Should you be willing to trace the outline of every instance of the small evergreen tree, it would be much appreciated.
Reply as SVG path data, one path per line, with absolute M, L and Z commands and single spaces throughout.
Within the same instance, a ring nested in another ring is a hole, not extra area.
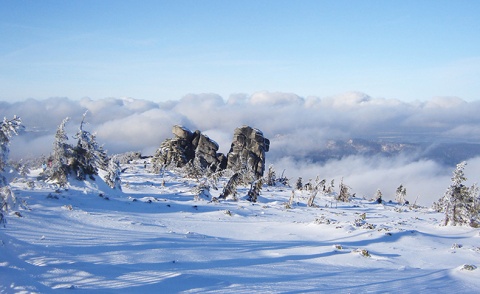
M 337 200 L 343 202 L 349 202 L 350 200 L 350 198 L 349 187 L 343 183 L 343 179 L 342 177 L 339 187 L 339 193 L 337 197 Z
M 242 180 L 243 176 L 242 173 L 246 171 L 238 171 L 232 175 L 227 183 L 224 188 L 220 196 L 219 195 L 219 199 L 225 199 L 229 196 L 232 196 L 235 201 L 237 200 L 237 187 L 244 181 Z
M 57 183 L 61 187 L 66 186 L 68 182 L 68 176 L 70 172 L 70 165 L 72 160 L 72 156 L 73 150 L 72 146 L 68 144 L 68 137 L 65 128 L 66 125 L 69 120 L 69 117 L 66 117 L 61 123 L 58 127 L 55 136 L 55 140 L 53 144 L 53 151 L 48 163 L 48 167 L 44 173 L 48 179 Z
M 470 226 L 477 228 L 479 228 L 480 226 L 480 189 L 476 182 L 470 187 L 469 191 L 471 202 L 469 205 L 469 210 L 468 217 L 470 220 Z
M 382 195 L 383 197 L 381 190 L 379 189 L 378 188 L 375 194 L 374 199 L 376 202 L 381 204 L 383 200 L 382 199 Z
M 121 172 L 121 168 L 120 163 L 117 157 L 113 156 L 108 162 L 107 174 L 105 176 L 105 181 L 111 188 L 120 190 L 121 192 L 121 177 L 120 179 Z
M 256 202 L 262 188 L 263 184 L 263 178 L 259 178 L 259 179 L 252 182 L 249 190 L 247 194 L 248 196 L 248 200 L 252 202 Z
M 16 201 L 15 196 L 13 192 L 10 188 L 6 179 L 3 175 L 7 164 L 9 153 L 9 148 L 10 138 L 14 135 L 18 135 L 18 131 L 23 127 L 21 123 L 21 119 L 15 115 L 14 118 L 10 120 L 4 118 L 3 122 L 0 123 L 0 224 L 5 225 L 5 219 L 4 212 L 8 211 L 9 207 L 15 205 Z
M 327 186 L 324 186 L 324 190 L 326 194 L 330 194 L 334 192 L 334 179 L 332 179 L 330 184 L 327 188 Z
M 7 186 L 0 187 L 0 224 L 4 226 L 5 228 L 6 220 L 4 214 L 5 213 L 12 207 L 16 205 L 16 199 L 15 195 L 8 184 Z
M 302 178 L 300 176 L 297 180 L 296 185 L 296 189 L 298 190 L 302 190 L 303 188 Z
M 267 175 L 267 179 L 266 181 L 268 186 L 275 186 L 276 178 L 276 173 L 272 164 L 271 166 L 270 164 Z
M 406 188 L 401 184 L 396 190 L 396 196 L 395 198 L 396 202 L 402 205 L 406 203 Z
M 13 119 L 9 120 L 5 117 L 1 123 L 0 121 L 0 173 L 4 172 L 7 164 L 10 150 L 9 148 L 10 140 L 13 135 L 18 135 L 19 130 L 23 128 L 22 123 L 20 118 L 14 115 Z M 0 174 L 0 187 L 7 185 L 6 180 L 3 175 Z
M 84 130 L 83 126 L 85 123 L 85 118 L 87 113 L 86 111 L 80 124 L 79 129 L 74 137 L 77 139 L 77 144 L 73 150 L 73 159 L 72 168 L 79 180 L 84 180 L 89 175 L 91 179 L 95 179 L 91 176 L 98 174 L 98 169 L 106 169 L 107 165 L 107 156 L 105 151 L 100 147 L 96 141 L 96 136 L 85 130 Z
M 464 169 L 467 164 L 466 161 L 459 163 L 453 173 L 451 185 L 447 189 L 443 197 L 439 201 L 438 203 L 434 203 L 435 209 L 440 212 L 444 212 L 444 219 L 443 221 L 444 225 L 462 225 L 466 224 L 475 227 L 479 227 L 480 214 L 479 198 L 478 193 L 479 190 L 476 184 L 469 188 L 463 184 L 467 179 L 464 173 Z

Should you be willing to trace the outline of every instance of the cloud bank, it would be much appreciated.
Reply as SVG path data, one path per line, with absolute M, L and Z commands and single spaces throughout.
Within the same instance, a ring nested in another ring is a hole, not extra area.
M 97 134 L 97 139 L 111 154 L 129 151 L 140 151 L 146 155 L 152 154 L 164 139 L 172 137 L 171 129 L 174 124 L 181 124 L 192 130 L 199 129 L 220 144 L 220 152 L 228 153 L 234 129 L 242 125 L 249 125 L 260 129 L 271 142 L 271 149 L 266 158 L 279 172 L 285 168 L 287 176 L 294 178 L 301 176 L 306 179 L 318 176 L 339 180 L 342 176 L 345 182 L 359 195 L 370 196 L 379 188 L 385 190 L 384 194 L 393 194 L 398 184 L 403 184 L 417 196 L 437 200 L 448 186 L 451 169 L 431 160 L 415 159 L 400 156 L 385 158 L 366 156 L 350 156 L 321 163 L 311 161 L 311 155 L 323 150 L 330 140 L 346 140 L 350 138 L 361 138 L 419 143 L 460 142 L 480 143 L 480 101 L 468 102 L 456 97 L 439 97 L 423 102 L 419 101 L 408 103 L 393 99 L 374 98 L 363 93 L 351 92 L 331 97 L 301 97 L 293 93 L 258 92 L 251 95 L 235 93 L 226 99 L 216 94 L 189 94 L 179 100 L 159 103 L 131 98 L 109 98 L 98 100 L 84 99 L 76 101 L 65 98 L 53 98 L 41 101 L 32 99 L 14 103 L 0 102 L 0 112 L 7 117 L 17 115 L 22 118 L 27 132 L 12 141 L 11 158 L 50 154 L 56 128 L 65 117 L 71 117 L 67 130 L 71 137 L 75 132 L 84 112 L 88 111 L 86 129 Z M 430 188 L 440 179 L 443 186 L 434 191 Z M 479 160 L 473 160 L 472 166 L 477 167 Z

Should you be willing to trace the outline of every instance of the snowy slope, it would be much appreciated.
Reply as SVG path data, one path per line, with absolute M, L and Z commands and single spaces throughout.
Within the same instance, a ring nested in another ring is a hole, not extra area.
M 284 208 L 293 190 L 287 187 L 264 187 L 258 203 L 253 204 L 245 200 L 246 188 L 240 189 L 238 202 L 230 199 L 214 203 L 208 199 L 194 200 L 191 189 L 194 183 L 167 172 L 164 187 L 160 176 L 147 173 L 142 163 L 129 165 L 123 176 L 123 192 L 111 190 L 99 179 L 91 183 L 74 182 L 68 190 L 57 193 L 54 188 L 42 182 L 37 182 L 31 190 L 23 180 L 12 183 L 17 197 L 26 201 L 28 206 L 17 210 L 22 217 L 9 213 L 7 227 L 0 229 L 0 293 L 68 293 L 74 292 L 119 293 L 275 293 L 281 292 L 294 293 L 320 292 L 325 293 L 428 293 L 475 293 L 480 288 L 480 269 L 466 270 L 463 265 L 480 266 L 480 230 L 466 227 L 439 227 L 442 215 L 423 208 L 413 209 L 392 204 L 378 204 L 358 198 L 349 203 L 337 203 L 330 197 L 317 197 L 317 208 L 306 207 L 308 192 L 295 192 L 296 204 L 290 209 Z M 217 197 L 221 191 L 211 191 Z

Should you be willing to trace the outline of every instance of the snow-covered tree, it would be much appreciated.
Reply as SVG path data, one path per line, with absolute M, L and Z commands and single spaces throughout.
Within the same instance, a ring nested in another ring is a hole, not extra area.
M 3 224 L 5 223 L 5 218 L 3 213 L 8 211 L 9 207 L 15 204 L 16 200 L 15 196 L 8 184 L 6 179 L 2 174 L 5 170 L 7 164 L 9 153 L 9 148 L 10 138 L 14 135 L 18 135 L 18 131 L 23 127 L 21 123 L 21 119 L 15 115 L 13 119 L 9 120 L 5 118 L 0 124 L 0 223 Z
M 303 188 L 302 177 L 299 177 L 297 180 L 296 185 L 296 189 L 298 190 L 302 190 Z
M 274 168 L 273 165 L 270 165 L 268 169 L 267 175 L 266 178 L 266 182 L 268 186 L 275 186 L 276 178 L 276 173 Z
M 2 122 L 0 122 L 0 173 L 4 171 L 6 167 L 10 150 L 9 151 L 10 138 L 14 135 L 18 135 L 18 131 L 22 128 L 21 119 L 15 115 L 11 120 L 4 118 Z M 5 178 L 0 174 L 0 186 L 3 186 L 7 184 Z
M 107 172 L 104 179 L 105 181 L 111 188 L 121 190 L 121 177 L 120 179 L 121 169 L 120 162 L 116 156 L 113 156 L 108 162 Z
M 263 178 L 258 178 L 260 179 L 255 180 L 251 183 L 250 188 L 247 194 L 248 196 L 248 201 L 255 202 L 256 202 L 262 188 L 263 184 Z
M 443 223 L 446 225 L 462 225 L 467 224 L 478 228 L 480 218 L 478 188 L 475 184 L 470 188 L 464 185 L 464 183 L 467 179 L 464 173 L 464 169 L 467 164 L 465 161 L 458 164 L 457 165 L 453 173 L 451 185 L 447 189 L 443 197 L 440 199 L 438 203 L 434 203 L 434 208 L 445 214 Z
M 378 188 L 374 196 L 374 200 L 378 203 L 382 203 L 383 199 L 382 201 L 382 195 L 383 197 L 381 190 L 379 189 Z
M 310 191 L 310 196 L 307 202 L 307 205 L 310 207 L 316 207 L 315 203 L 314 202 L 316 197 L 319 192 L 324 191 L 325 191 L 325 185 L 326 181 L 325 179 L 321 180 L 317 175 L 317 177 L 314 184 L 311 184 Z
M 45 172 L 48 179 L 57 183 L 60 187 L 64 187 L 68 182 L 68 176 L 70 172 L 70 166 L 72 159 L 72 146 L 68 144 L 68 137 L 65 128 L 66 125 L 69 120 L 69 117 L 66 117 L 61 123 L 58 127 L 55 136 L 55 140 L 53 144 L 53 151 L 48 163 L 48 168 Z
M 335 188 L 334 184 L 334 182 L 335 184 L 334 179 L 332 179 L 330 184 L 327 188 L 327 186 L 324 187 L 324 190 L 326 194 L 330 194 L 334 192 L 334 186 Z
M 73 150 L 73 159 L 72 168 L 78 179 L 83 180 L 88 176 L 90 176 L 98 174 L 98 169 L 107 169 L 107 155 L 101 146 L 99 146 L 94 135 L 84 129 L 85 119 L 87 113 L 85 113 L 79 127 L 79 129 L 74 137 L 77 139 L 77 144 Z
M 8 211 L 12 206 L 16 205 L 16 199 L 15 195 L 8 184 L 7 186 L 0 187 L 0 222 L 4 227 L 6 222 L 4 213 Z
M 350 195 L 349 190 L 350 190 L 348 186 L 343 183 L 343 179 L 342 177 L 339 187 L 339 193 L 337 197 L 336 197 L 338 201 L 347 202 L 351 201 L 350 200 Z
M 232 196 L 235 201 L 237 200 L 237 187 L 243 182 L 242 178 L 245 177 L 241 174 L 246 171 L 242 170 L 233 174 L 228 181 L 219 197 L 219 199 L 225 199 L 229 196 Z
M 402 204 L 402 205 L 406 203 L 406 188 L 401 184 L 396 190 L 396 195 L 395 199 L 397 203 Z

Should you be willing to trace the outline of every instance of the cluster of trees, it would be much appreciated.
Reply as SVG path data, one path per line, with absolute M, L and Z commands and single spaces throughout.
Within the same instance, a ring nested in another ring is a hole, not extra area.
M 55 135 L 52 154 L 42 164 L 43 170 L 41 177 L 45 180 L 56 184 L 60 187 L 67 187 L 70 177 L 74 177 L 79 180 L 84 180 L 88 178 L 95 180 L 94 175 L 98 175 L 100 169 L 106 171 L 104 178 L 105 182 L 112 188 L 116 188 L 121 189 L 120 182 L 120 177 L 121 171 L 119 158 L 116 156 L 109 158 L 106 151 L 97 143 L 95 134 L 90 133 L 84 129 L 86 113 L 85 113 L 81 122 L 78 130 L 73 137 L 76 141 L 76 145 L 71 145 L 65 128 L 70 118 L 65 118 L 58 127 Z M 4 176 L 8 163 L 10 141 L 13 136 L 18 134 L 24 127 L 20 118 L 14 115 L 13 119 L 4 118 L 0 123 L 0 224 L 4 224 L 5 220 L 5 213 L 16 204 L 16 200 L 15 195 L 10 188 L 7 177 Z M 24 164 L 19 166 L 23 170 L 22 174 L 26 172 Z
M 105 178 L 106 183 L 112 188 L 119 187 L 120 175 L 120 165 L 118 159 L 114 157 L 108 159 L 107 152 L 96 142 L 96 136 L 84 129 L 86 113 L 85 113 L 81 122 L 78 130 L 74 136 L 76 140 L 76 145 L 69 144 L 69 139 L 65 129 L 66 125 L 69 121 L 68 117 L 64 119 L 58 127 L 55 136 L 52 154 L 44 165 L 44 169 L 42 176 L 47 180 L 55 183 L 64 188 L 68 183 L 68 179 L 73 176 L 79 180 L 84 180 L 87 178 L 94 180 L 94 175 L 98 175 L 99 169 L 107 171 Z

